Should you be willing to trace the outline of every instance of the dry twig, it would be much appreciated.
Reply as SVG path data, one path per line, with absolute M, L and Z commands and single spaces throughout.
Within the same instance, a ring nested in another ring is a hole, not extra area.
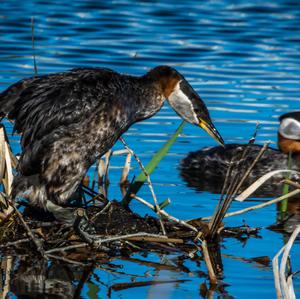
M 23 238 L 25 239 L 20 239 L 15 241 L 4 243 L 6 244 L 0 245 L 0 248 L 6 248 L 12 246 L 18 246 L 20 244 L 26 243 L 31 241 L 31 239 L 29 238 Z
M 10 204 L 13 208 L 18 217 L 25 229 L 28 235 L 31 239 L 35 245 L 38 251 L 41 255 L 42 257 L 47 259 L 47 257 L 45 255 L 44 249 L 41 243 L 41 241 L 36 238 L 31 230 L 23 218 L 22 214 L 19 211 L 15 205 L 14 202 L 9 201 Z
M 59 256 L 57 255 L 47 254 L 47 257 L 61 261 L 72 264 L 79 266 L 85 267 L 86 265 L 86 264 L 76 261 L 72 260 L 68 258 Z
M 160 214 L 169 219 L 169 220 L 179 224 L 197 233 L 198 233 L 198 230 L 193 226 L 189 224 L 185 221 L 178 219 L 173 216 L 172 216 L 163 210 L 160 210 Z M 143 199 L 139 197 L 135 196 L 131 196 L 154 211 L 156 210 L 155 206 L 154 206 Z
M 141 169 L 144 173 L 147 179 L 148 185 L 154 201 L 155 205 L 155 212 L 157 213 L 160 223 L 163 235 L 166 235 L 166 231 L 164 226 L 163 221 L 161 217 L 161 210 L 159 206 L 155 192 L 149 175 L 138 156 L 134 153 L 134 151 L 130 149 L 125 141 L 121 136 L 120 138 L 120 140 L 131 155 L 135 158 L 139 165 Z
M 201 245 L 203 253 L 203 256 L 207 267 L 210 280 L 210 281 L 212 285 L 216 285 L 217 283 L 217 279 L 215 274 L 213 268 L 210 257 L 209 252 L 209 251 L 206 240 L 203 240 Z
M 94 238 L 94 247 L 99 247 L 104 243 L 108 243 L 116 241 L 125 240 L 139 237 L 144 238 L 150 237 L 151 238 L 156 238 L 156 242 L 159 239 L 168 240 L 168 237 L 156 234 L 145 233 L 141 232 L 141 233 L 130 234 L 105 238 L 102 237 L 104 236 L 99 236 L 95 235 Z M 81 244 L 72 245 L 64 247 L 51 249 L 45 252 L 47 254 L 51 254 L 55 252 L 62 252 L 66 251 L 80 248 L 84 248 L 88 246 L 88 244 L 84 243 L 79 243 Z

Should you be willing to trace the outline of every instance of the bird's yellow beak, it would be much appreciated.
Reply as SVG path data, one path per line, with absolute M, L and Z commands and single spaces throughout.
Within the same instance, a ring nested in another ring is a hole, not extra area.
M 209 123 L 200 118 L 199 119 L 199 126 L 204 130 L 215 140 L 222 146 L 224 147 L 225 144 L 223 139 L 213 124 L 214 123 Z

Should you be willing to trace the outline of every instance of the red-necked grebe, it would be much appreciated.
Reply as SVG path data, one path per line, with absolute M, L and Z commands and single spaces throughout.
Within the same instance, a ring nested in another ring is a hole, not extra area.
M 2 117 L 7 117 L 15 121 L 14 131 L 21 133 L 21 141 L 22 151 L 18 166 L 18 173 L 13 182 L 12 198 L 21 197 L 28 199 L 30 204 L 52 212 L 59 219 L 67 219 L 71 224 L 75 217 L 60 207 L 66 205 L 80 184 L 88 168 L 99 158 L 111 148 L 118 139 L 132 124 L 152 116 L 159 111 L 166 99 L 179 116 L 190 123 L 200 126 L 219 142 L 223 145 L 223 140 L 211 121 L 208 110 L 199 96 L 179 72 L 168 66 L 159 66 L 140 77 L 126 75 L 104 68 L 81 68 L 68 71 L 24 79 L 12 85 L 0 95 L 0 109 Z
M 188 156 L 181 161 L 180 168 L 181 175 L 190 187 L 194 187 L 201 191 L 209 191 L 215 193 L 220 193 L 224 182 L 229 163 L 236 157 L 240 157 L 242 152 L 247 145 L 245 144 L 228 144 L 223 147 L 206 148 L 198 151 L 189 153 Z M 300 170 L 300 111 L 295 111 L 283 115 L 279 118 L 280 124 L 278 132 L 278 144 L 279 150 L 272 148 L 268 148 L 256 165 L 244 185 L 245 188 L 257 179 L 268 172 L 273 170 L 288 169 L 288 153 L 291 152 L 292 156 L 291 170 Z M 265 184 L 256 192 L 256 196 L 272 196 L 278 192 L 282 192 L 282 184 L 276 184 L 287 174 L 282 174 L 269 181 Z M 245 170 L 249 167 L 261 149 L 261 145 L 253 144 L 249 146 L 247 157 L 243 163 Z

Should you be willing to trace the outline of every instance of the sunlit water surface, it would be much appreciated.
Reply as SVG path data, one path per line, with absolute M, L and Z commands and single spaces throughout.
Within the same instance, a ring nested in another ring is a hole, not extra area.
M 156 65 L 167 64 L 177 68 L 188 80 L 199 93 L 208 106 L 217 127 L 227 143 L 246 143 L 251 136 L 258 120 L 262 125 L 256 141 L 261 144 L 270 139 L 276 144 L 278 115 L 300 108 L 300 6 L 298 1 L 188 1 L 174 2 L 146 1 L 142 2 L 118 1 L 109 2 L 88 0 L 58 1 L 26 1 L 2 0 L 0 4 L 0 87 L 1 91 L 17 80 L 33 75 L 33 65 L 30 17 L 35 16 L 35 52 L 39 74 L 62 71 L 75 67 L 89 66 L 108 67 L 118 71 L 133 74 L 142 74 Z M 225 240 L 221 247 L 224 270 L 224 292 L 236 298 L 275 298 L 275 291 L 271 266 L 260 266 L 256 263 L 251 262 L 250 258 L 262 256 L 273 257 L 286 241 L 286 236 L 265 228 L 276 222 L 276 205 L 263 209 L 226 220 L 226 225 L 242 225 L 244 219 L 251 227 L 262 227 L 260 239 L 251 238 L 245 244 L 230 238 Z M 84 285 L 81 296 L 85 298 L 106 298 L 107 288 L 114 283 L 135 281 L 174 279 L 187 280 L 179 283 L 143 287 L 111 292 L 112 298 L 198 298 L 200 294 L 200 285 L 206 281 L 206 268 L 203 262 L 197 263 L 187 259 L 182 262 L 188 271 L 178 271 L 171 267 L 163 270 L 134 262 L 114 261 L 121 268 L 116 268 L 116 273 L 96 269 Z M 173 203 L 166 209 L 175 216 L 183 219 L 211 215 L 219 195 L 189 189 L 179 175 L 178 166 L 180 161 L 188 152 L 217 144 L 196 126 L 186 125 L 183 132 L 152 176 L 156 194 L 160 201 L 170 197 Z M 145 164 L 178 127 L 181 120 L 167 104 L 156 116 L 141 123 L 136 124 L 123 136 Z M 113 158 L 110 173 L 111 184 L 109 191 L 110 198 L 121 199 L 118 183 L 124 158 Z M 174 266 L 179 256 L 152 255 L 145 256 L 137 255 L 133 258 Z M 300 247 L 297 241 L 292 251 L 292 262 L 294 271 L 300 268 Z M 255 204 L 249 201 L 244 203 L 233 203 L 232 211 Z M 145 186 L 139 195 L 151 201 L 151 195 Z M 19 152 L 18 137 L 11 137 L 14 151 Z M 145 214 L 145 208 L 134 202 L 131 208 Z M 132 164 L 131 177 L 139 172 L 138 165 Z M 300 280 L 295 277 L 295 291 L 300 294 Z M 78 278 L 75 274 L 69 280 L 74 287 Z M 12 290 L 8 295 L 13 299 L 16 293 Z M 123 148 L 121 144 L 116 144 L 115 149 Z

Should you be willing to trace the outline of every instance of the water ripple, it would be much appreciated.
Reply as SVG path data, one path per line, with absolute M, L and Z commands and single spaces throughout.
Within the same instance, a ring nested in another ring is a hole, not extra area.
M 261 127 L 257 140 L 260 144 L 269 138 L 275 143 L 279 115 L 300 108 L 300 11 L 298 2 L 280 0 L 266 3 L 256 0 L 250 2 L 245 0 L 237 1 L 214 0 L 199 2 L 190 0 L 184 1 L 166 2 L 151 0 L 139 2 L 120 0 L 111 1 L 75 0 L 67 2 L 56 0 L 51 1 L 39 0 L 24 1 L 14 0 L 3 0 L 0 4 L 0 90 L 22 78 L 33 75 L 33 67 L 30 17 L 35 16 L 35 52 L 39 73 L 46 73 L 84 66 L 103 66 L 112 68 L 124 73 L 141 74 L 159 64 L 168 64 L 175 67 L 184 74 L 208 105 L 216 125 L 227 142 L 247 142 L 259 120 Z M 187 188 L 180 179 L 176 168 L 180 159 L 190 151 L 206 146 L 215 146 L 214 142 L 195 126 L 187 125 L 183 133 L 160 166 L 161 176 L 159 171 L 152 177 L 159 196 L 171 197 L 174 213 L 183 213 L 187 219 L 203 213 L 211 214 L 215 202 L 206 199 L 217 197 L 207 193 L 200 194 Z M 153 118 L 133 126 L 125 136 L 127 141 L 146 161 L 174 131 L 180 122 L 179 118 L 166 103 L 160 113 Z M 125 161 L 117 160 L 111 172 L 111 180 L 117 182 L 119 174 L 119 166 Z M 116 187 L 109 192 L 113 198 L 120 198 Z M 20 151 L 15 136 L 12 143 L 15 151 Z M 252 270 L 252 279 L 260 276 L 259 270 Z M 273 282 L 267 281 L 267 289 L 273 290 Z M 239 294 L 233 282 L 230 290 Z M 234 271 L 227 271 L 227 276 L 234 277 Z M 201 211 L 191 207 L 199 205 L 201 200 Z M 199 295 L 191 292 L 190 298 Z M 279 238 L 273 237 L 272 241 L 277 242 Z M 266 254 L 256 249 L 262 255 Z

